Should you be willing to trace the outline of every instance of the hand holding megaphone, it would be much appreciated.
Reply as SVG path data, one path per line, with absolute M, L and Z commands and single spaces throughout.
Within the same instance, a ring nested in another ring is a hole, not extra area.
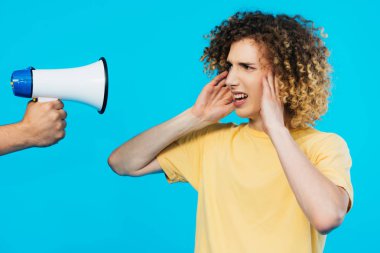
M 67 113 L 63 109 L 64 105 L 60 100 L 56 99 L 51 102 L 45 102 L 43 103 L 30 101 L 27 106 L 23 119 L 17 124 L 21 129 L 20 133 L 23 135 L 22 138 L 25 142 L 23 147 L 44 147 L 52 145 L 64 138 L 65 134 L 66 121 Z
M 59 69 L 36 69 L 32 67 L 22 70 L 14 71 L 11 78 L 11 83 L 14 95 L 22 97 L 37 98 L 39 102 L 45 102 L 60 99 L 72 100 L 87 104 L 96 108 L 100 114 L 104 113 L 107 104 L 108 92 L 108 70 L 105 58 L 101 57 L 97 62 L 84 66 L 75 68 Z

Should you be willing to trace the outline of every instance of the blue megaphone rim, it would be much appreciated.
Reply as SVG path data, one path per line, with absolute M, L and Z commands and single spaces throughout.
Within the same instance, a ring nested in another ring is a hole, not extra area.
M 31 98 L 33 93 L 33 71 L 31 70 L 35 70 L 35 68 L 31 66 L 24 69 L 14 71 L 11 76 L 11 80 L 12 90 L 14 94 L 14 95 L 22 97 Z

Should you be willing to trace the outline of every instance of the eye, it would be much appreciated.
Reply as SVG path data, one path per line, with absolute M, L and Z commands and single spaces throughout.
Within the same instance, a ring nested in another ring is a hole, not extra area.
M 255 70 L 256 68 L 250 66 L 245 64 L 241 64 L 242 67 L 246 70 Z

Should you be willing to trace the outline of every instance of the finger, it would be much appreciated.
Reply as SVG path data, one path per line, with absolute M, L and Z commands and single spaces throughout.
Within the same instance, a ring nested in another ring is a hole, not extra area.
M 213 90 L 213 96 L 212 94 L 211 99 L 215 99 L 214 98 L 219 96 L 220 93 L 224 90 L 226 90 L 226 85 L 225 87 L 226 79 L 222 79 L 224 80 L 221 80 L 217 86 L 213 88 L 214 92 Z
M 276 93 L 275 92 L 274 83 L 272 71 L 271 73 L 270 71 L 267 77 L 268 79 L 269 88 L 270 86 L 270 92 L 272 96 L 273 97 L 274 97 Z
M 60 140 L 64 138 L 66 134 L 67 133 L 63 130 L 64 131 L 60 131 L 57 135 L 57 138 Z
M 64 105 L 61 100 L 57 100 L 55 101 L 49 102 L 52 103 L 54 109 L 60 110 L 61 109 L 65 106 Z
M 263 96 L 268 96 L 270 92 L 269 89 L 270 89 L 269 86 L 266 76 L 265 78 L 264 76 L 262 84 L 263 88 Z
M 276 97 L 279 101 L 280 100 L 279 89 L 279 85 L 278 80 L 275 76 L 274 79 L 274 84 Z
M 59 110 L 59 114 L 61 119 L 64 120 L 67 118 L 67 112 L 63 110 Z
M 229 71 L 225 71 L 221 73 L 214 78 L 209 84 L 211 86 L 217 86 L 219 83 L 221 81 L 227 76 L 228 72 Z
M 284 102 L 283 104 L 281 97 L 280 99 L 280 94 L 279 83 L 277 78 L 275 78 L 275 82 L 276 92 L 277 100 L 280 105 L 282 109 L 283 112 L 285 107 L 284 104 Z
M 225 105 L 228 107 L 228 111 L 231 112 L 234 110 L 235 110 L 235 106 L 233 102 L 233 99 L 232 99 Z
M 222 99 L 227 95 L 225 94 L 229 94 L 229 96 L 232 96 L 231 92 L 227 87 L 223 87 L 215 97 L 217 100 Z
M 67 125 L 66 121 L 62 121 L 62 129 L 65 129 Z
M 218 90 L 218 91 L 222 89 L 223 88 L 227 87 L 226 84 L 226 78 L 222 79 L 214 89 Z
M 228 104 L 232 103 L 234 99 L 233 98 L 232 94 L 229 92 L 225 94 L 224 93 L 223 100 L 227 102 L 225 103 Z
M 60 121 L 57 125 L 57 126 L 56 130 L 59 131 L 63 131 L 64 130 L 66 126 L 66 122 L 64 121 Z

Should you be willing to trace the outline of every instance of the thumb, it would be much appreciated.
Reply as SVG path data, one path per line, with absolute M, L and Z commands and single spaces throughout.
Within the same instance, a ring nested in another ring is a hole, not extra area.
M 236 109 L 235 108 L 233 101 L 231 103 L 227 104 L 228 111 L 231 112 Z

